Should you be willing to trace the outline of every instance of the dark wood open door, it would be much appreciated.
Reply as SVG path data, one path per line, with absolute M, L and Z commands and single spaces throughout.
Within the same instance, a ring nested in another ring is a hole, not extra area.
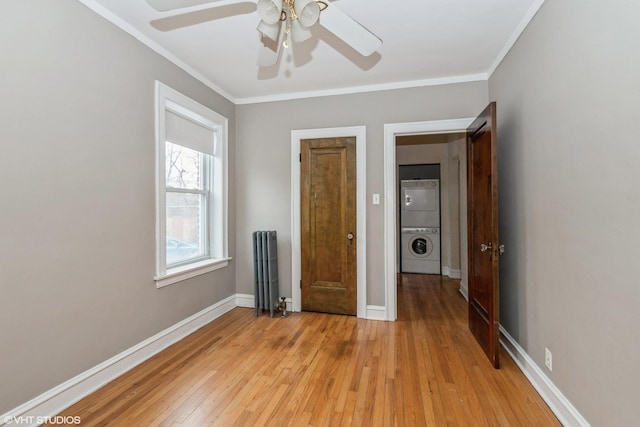
M 302 258 L 301 273 L 301 296 L 302 310 L 357 315 L 356 272 L 357 267 L 356 220 L 356 177 L 355 136 L 343 138 L 310 139 L 301 141 L 301 254 Z
M 499 263 L 500 247 L 498 237 L 498 196 L 497 173 L 496 105 L 493 101 L 478 117 L 467 130 L 468 204 L 468 243 L 469 273 L 468 277 L 469 317 L 469 328 L 487 355 L 495 368 L 499 368 Z

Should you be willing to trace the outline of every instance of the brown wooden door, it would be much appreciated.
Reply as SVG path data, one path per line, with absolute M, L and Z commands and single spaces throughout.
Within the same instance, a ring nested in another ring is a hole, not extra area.
M 356 185 L 355 136 L 342 138 L 312 139 L 301 140 L 301 253 L 302 257 L 301 274 L 302 310 L 355 315 L 357 310 L 356 277 Z
M 499 251 L 498 228 L 498 197 L 497 174 L 496 105 L 493 101 L 478 117 L 467 130 L 468 194 L 468 228 L 469 280 L 468 288 L 469 304 L 469 327 L 478 342 L 484 350 L 495 368 L 499 368 Z

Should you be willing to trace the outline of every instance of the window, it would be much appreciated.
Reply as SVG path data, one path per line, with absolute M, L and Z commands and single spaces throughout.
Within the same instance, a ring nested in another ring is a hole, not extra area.
M 226 266 L 229 260 L 227 253 L 227 160 L 226 156 L 227 134 L 227 119 L 161 83 L 156 81 L 156 274 L 155 278 L 158 288 Z
M 165 169 L 166 235 L 166 261 L 167 267 L 187 264 L 196 260 L 206 259 L 210 254 L 208 239 L 209 222 L 210 188 L 209 182 L 211 159 L 210 155 L 167 141 L 165 143 Z

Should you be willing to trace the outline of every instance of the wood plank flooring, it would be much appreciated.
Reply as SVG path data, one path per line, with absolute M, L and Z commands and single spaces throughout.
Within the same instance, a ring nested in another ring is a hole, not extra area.
M 62 415 L 81 416 L 83 426 L 380 426 L 555 426 L 560 424 L 507 354 L 503 352 L 501 370 L 494 370 L 467 328 L 467 304 L 457 291 L 460 282 L 432 275 L 400 275 L 398 289 L 398 322 L 369 321 L 347 316 L 312 313 L 293 313 L 287 318 L 255 317 L 253 309 L 237 308 L 192 334 L 66 410 Z

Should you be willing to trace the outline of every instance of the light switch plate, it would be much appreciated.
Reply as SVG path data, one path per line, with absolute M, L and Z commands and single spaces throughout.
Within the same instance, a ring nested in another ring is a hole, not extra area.
M 380 203 L 380 194 L 376 193 L 373 193 L 373 197 L 372 197 L 374 206 L 375 205 L 379 205 Z

